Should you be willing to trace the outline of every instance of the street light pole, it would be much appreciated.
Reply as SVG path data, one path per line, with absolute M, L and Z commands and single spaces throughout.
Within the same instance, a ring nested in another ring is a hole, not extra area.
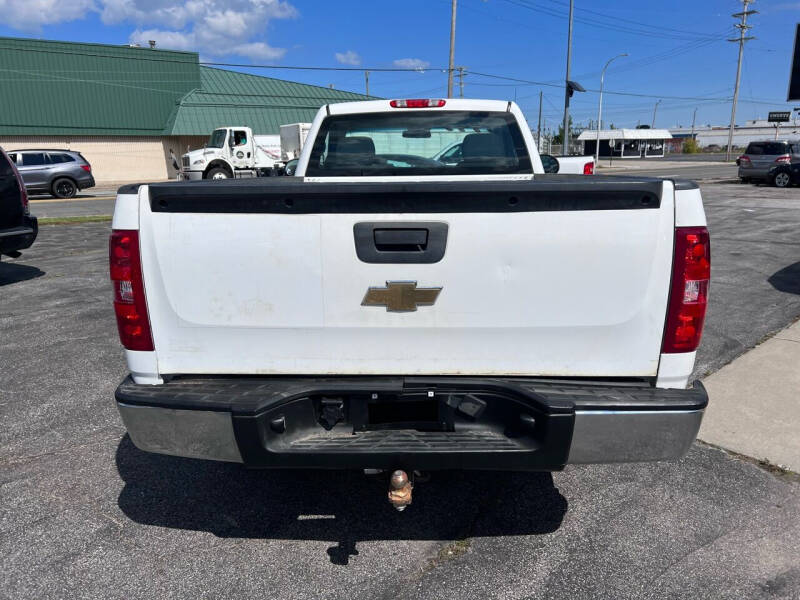
M 597 125 L 596 131 L 597 131 L 596 139 L 595 158 L 595 165 L 599 165 L 599 151 L 600 135 L 602 112 L 602 104 L 605 72 L 610 63 L 617 58 L 628 56 L 628 53 L 622 53 L 608 60 L 602 70 L 601 75 L 598 112 Z
M 660 99 L 656 101 L 654 108 L 653 119 L 651 124 L 651 128 L 654 128 L 655 126 L 656 115 L 658 106 L 662 100 Z

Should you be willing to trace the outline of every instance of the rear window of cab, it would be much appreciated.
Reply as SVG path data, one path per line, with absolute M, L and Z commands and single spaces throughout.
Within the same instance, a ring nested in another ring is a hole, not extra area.
M 350 176 L 500 174 L 532 173 L 532 165 L 522 133 L 514 116 L 506 112 L 460 111 L 399 111 L 361 114 L 332 115 L 323 121 L 311 152 L 306 172 L 306 176 Z

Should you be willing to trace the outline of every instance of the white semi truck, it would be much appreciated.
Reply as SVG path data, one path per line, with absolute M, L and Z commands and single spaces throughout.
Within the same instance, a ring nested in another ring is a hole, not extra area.
M 281 159 L 285 162 L 295 159 L 298 159 L 306 140 L 308 134 L 311 127 L 311 123 L 293 123 L 280 126 L 280 137 Z
M 275 173 L 282 165 L 281 158 L 281 135 L 254 135 L 250 127 L 240 127 L 224 127 L 213 130 L 204 148 L 188 152 L 182 156 L 180 179 L 189 180 L 245 178 L 268 176 Z

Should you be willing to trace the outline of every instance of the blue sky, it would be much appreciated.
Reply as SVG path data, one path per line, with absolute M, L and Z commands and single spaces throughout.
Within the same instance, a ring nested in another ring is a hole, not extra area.
M 368 68 L 422 67 L 424 71 L 370 73 L 370 93 L 386 97 L 444 96 L 449 42 L 450 0 L 341 0 L 334 2 L 303 0 L 76 0 L 58 3 L 51 0 L 0 0 L 0 35 L 118 44 L 156 40 L 159 47 L 198 51 L 203 61 L 269 65 Z M 652 122 L 654 104 L 660 97 L 656 126 L 690 126 L 695 107 L 698 124 L 725 124 L 729 119 L 735 73 L 737 45 L 724 40 L 734 36 L 732 13 L 741 10 L 741 3 L 730 0 L 652 2 L 639 0 L 576 1 L 571 78 L 590 90 L 599 88 L 599 72 L 607 59 L 625 51 L 630 56 L 616 60 L 606 74 L 606 91 L 645 95 L 637 96 L 604 95 L 604 120 L 620 127 Z M 517 100 L 535 128 L 540 90 L 544 92 L 543 113 L 547 126 L 555 127 L 563 112 L 563 91 L 557 87 L 564 79 L 568 0 L 459 0 L 455 64 L 466 66 L 465 96 Z M 737 122 L 766 116 L 766 112 L 799 105 L 785 103 L 794 31 L 800 19 L 800 1 L 759 0 L 750 7 L 760 12 L 751 18 L 755 40 L 746 44 Z M 311 71 L 240 68 L 244 71 L 364 92 L 364 71 Z M 571 111 L 577 123 L 596 118 L 597 93 L 589 92 L 574 96 Z M 499 77 L 547 83 L 553 86 L 529 84 Z

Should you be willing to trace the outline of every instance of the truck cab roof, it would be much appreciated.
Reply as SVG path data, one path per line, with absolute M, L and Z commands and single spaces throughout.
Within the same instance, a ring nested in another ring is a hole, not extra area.
M 429 99 L 433 101 L 445 102 L 442 106 L 431 105 L 411 108 L 399 107 L 393 107 L 391 103 L 399 100 L 392 99 L 339 103 L 326 105 L 323 109 L 330 115 L 418 110 L 457 110 L 499 112 L 510 111 L 512 106 L 518 109 L 515 103 L 508 101 L 473 99 Z

